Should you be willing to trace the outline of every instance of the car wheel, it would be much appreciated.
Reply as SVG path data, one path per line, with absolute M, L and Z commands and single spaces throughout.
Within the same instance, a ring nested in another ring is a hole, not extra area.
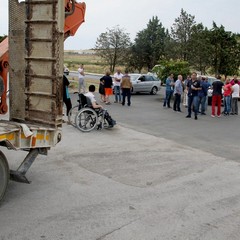
M 153 87 L 150 93 L 152 95 L 156 95 L 158 90 L 157 87 Z

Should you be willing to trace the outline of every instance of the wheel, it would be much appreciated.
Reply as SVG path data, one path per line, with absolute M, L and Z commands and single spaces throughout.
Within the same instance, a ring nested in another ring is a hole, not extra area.
M 3 198 L 6 191 L 9 179 L 9 168 L 7 160 L 4 154 L 0 151 L 0 203 Z
M 82 108 L 77 114 L 75 118 L 75 124 L 78 129 L 84 132 L 88 132 L 92 130 L 96 127 L 98 118 L 97 114 L 93 109 L 89 108 Z
M 78 109 L 79 105 L 75 105 L 77 106 L 72 107 L 69 112 L 68 116 L 68 120 L 71 125 L 75 126 L 75 119 L 78 112 Z
M 152 95 L 156 95 L 158 90 L 157 87 L 153 87 L 150 93 Z

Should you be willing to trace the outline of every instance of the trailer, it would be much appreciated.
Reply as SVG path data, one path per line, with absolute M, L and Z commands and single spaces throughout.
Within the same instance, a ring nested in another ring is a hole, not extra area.
M 80 3 L 70 0 L 28 0 L 19 2 L 18 0 L 9 0 L 9 33 L 8 38 L 0 48 L 0 88 L 4 89 L 1 95 L 0 113 L 4 114 L 9 112 L 9 120 L 0 120 L 0 146 L 15 151 L 19 150 L 26 151 L 26 155 L 19 167 L 15 170 L 10 170 L 7 158 L 0 150 L 0 201 L 2 200 L 6 191 L 9 180 L 12 180 L 25 183 L 30 183 L 26 176 L 28 170 L 38 155 L 39 154 L 47 155 L 48 150 L 59 142 L 62 137 L 62 124 L 63 88 L 62 84 L 63 74 L 64 39 L 75 34 L 76 30 L 84 21 L 85 7 L 85 3 Z M 9 72 L 9 111 L 6 103 L 7 85 L 6 79 Z

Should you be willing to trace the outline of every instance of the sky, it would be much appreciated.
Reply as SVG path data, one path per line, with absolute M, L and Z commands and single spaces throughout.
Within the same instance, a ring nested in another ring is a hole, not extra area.
M 204 26 L 211 28 L 214 20 L 218 26 L 223 25 L 226 31 L 230 31 L 234 33 L 240 33 L 239 15 L 240 5 L 240 0 L 85 0 L 86 8 L 85 22 L 80 27 L 76 35 L 67 39 L 64 44 L 65 50 L 78 50 L 94 48 L 96 41 L 100 34 L 116 26 L 118 26 L 130 35 L 131 40 L 133 41 L 137 33 L 145 28 L 150 19 L 156 15 L 165 28 L 170 29 L 175 19 L 179 17 L 182 8 L 189 14 L 194 15 L 196 23 L 203 23 Z M 0 17 L 0 35 L 7 35 L 8 31 L 8 0 L 1 0 Z

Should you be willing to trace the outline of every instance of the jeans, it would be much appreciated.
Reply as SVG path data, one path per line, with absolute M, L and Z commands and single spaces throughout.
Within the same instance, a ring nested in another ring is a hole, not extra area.
M 121 91 L 120 86 L 114 86 L 115 100 L 117 103 L 118 101 L 121 102 Z
M 224 113 L 225 113 L 229 114 L 231 110 L 231 96 L 225 96 L 224 99 Z
M 199 108 L 198 108 L 201 113 L 205 113 L 206 107 L 206 96 L 201 96 L 203 97 L 199 97 Z M 201 108 L 200 110 L 200 106 L 201 104 Z
M 172 90 L 167 90 L 165 96 L 163 107 L 164 106 L 165 108 L 166 104 L 169 108 L 170 106 L 170 102 L 173 92 Z
M 131 104 L 131 89 L 129 88 L 123 88 L 122 90 L 122 94 L 123 98 L 122 103 L 123 107 L 125 104 L 125 99 L 127 96 L 128 106 L 132 105 Z
M 194 96 L 190 95 L 189 97 L 188 95 L 188 115 L 191 116 L 192 106 L 193 104 L 193 111 L 195 114 L 196 117 L 198 114 L 199 101 L 199 97 L 198 96 Z

